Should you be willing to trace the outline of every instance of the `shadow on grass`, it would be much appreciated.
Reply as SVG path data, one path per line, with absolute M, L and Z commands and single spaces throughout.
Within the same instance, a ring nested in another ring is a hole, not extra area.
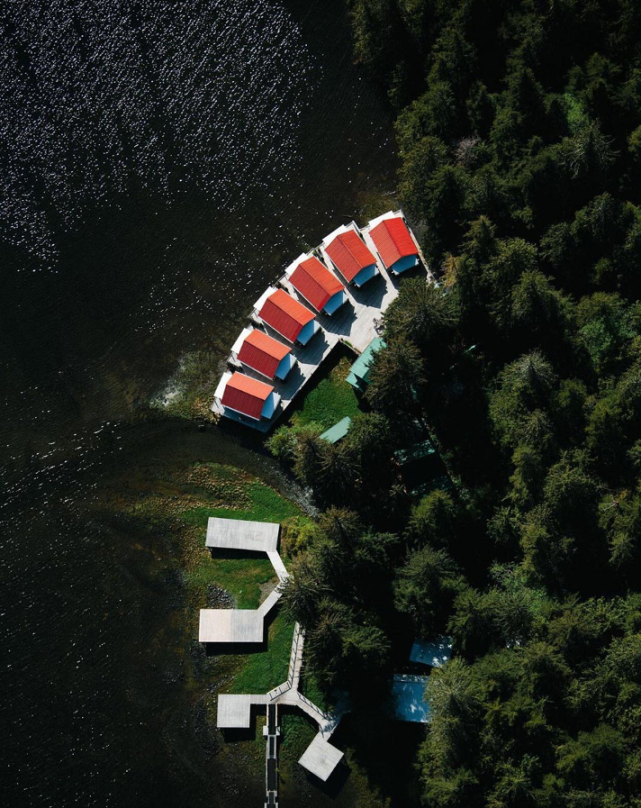
M 402 722 L 385 718 L 377 708 L 347 715 L 343 720 L 331 742 L 342 748 L 350 750 L 351 760 L 362 769 L 370 785 L 391 799 L 391 806 L 406 808 L 420 805 L 420 782 L 415 766 L 420 745 L 425 736 L 425 725 Z
M 207 657 L 213 657 L 225 655 L 246 655 L 260 653 L 266 653 L 269 649 L 269 629 L 276 617 L 279 611 L 279 604 L 277 603 L 268 613 L 264 618 L 263 629 L 263 640 L 259 643 L 244 643 L 240 642 L 232 643 L 203 643 Z
M 351 769 L 344 757 L 336 768 L 328 778 L 326 782 L 309 772 L 305 771 L 306 778 L 308 783 L 332 799 L 337 799 L 347 782 L 351 774 Z
M 266 556 L 265 552 L 261 551 L 239 550 L 212 548 L 208 548 L 212 559 L 217 560 L 265 560 Z

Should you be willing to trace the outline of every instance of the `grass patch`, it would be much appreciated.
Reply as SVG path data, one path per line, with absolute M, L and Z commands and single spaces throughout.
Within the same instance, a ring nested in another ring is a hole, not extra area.
M 173 416 L 189 419 L 197 419 L 213 422 L 214 418 L 210 410 L 212 391 L 216 385 L 220 374 L 219 369 L 220 355 L 211 351 L 194 351 L 186 354 L 181 358 L 177 369 L 164 389 L 151 399 L 149 403 L 152 408 L 162 410 Z
M 299 508 L 293 503 L 285 499 L 268 486 L 258 481 L 253 481 L 246 486 L 242 493 L 246 496 L 248 502 L 242 502 L 242 507 L 213 507 L 199 506 L 183 511 L 182 518 L 188 523 L 206 529 L 208 517 L 232 518 L 242 520 L 281 522 L 290 517 L 301 515 Z
M 281 728 L 283 741 L 280 746 L 279 753 L 283 763 L 290 764 L 296 763 L 303 753 L 312 741 L 318 730 L 307 718 L 297 712 L 293 713 L 283 713 L 281 719 Z
M 359 413 L 359 406 L 355 391 L 345 380 L 351 365 L 350 361 L 344 357 L 330 373 L 328 377 L 324 378 L 305 398 L 302 408 L 292 416 L 292 423 L 301 426 L 315 423 L 321 426 L 325 431 L 346 416 L 353 417 Z
M 276 579 L 275 572 L 268 558 L 216 558 L 212 559 L 208 551 L 204 550 L 201 559 L 190 569 L 185 572 L 185 580 L 190 588 L 197 588 L 202 591 L 205 597 L 208 585 L 214 584 L 230 593 L 234 597 L 236 608 L 245 609 L 255 609 L 259 606 L 261 594 L 261 586 Z
M 266 556 L 256 558 L 240 552 L 237 557 L 213 558 L 203 546 L 208 517 L 216 517 L 256 521 L 283 522 L 294 517 L 304 522 L 310 521 L 296 505 L 262 482 L 246 476 L 232 468 L 216 464 L 200 464 L 192 469 L 189 476 L 189 483 L 192 490 L 198 489 L 202 499 L 211 499 L 211 504 L 199 504 L 183 511 L 180 515 L 181 520 L 194 529 L 195 543 L 192 560 L 185 575 L 188 584 L 200 590 L 204 597 L 208 585 L 215 584 L 234 596 L 236 608 L 257 608 L 260 602 L 261 586 L 276 579 L 273 568 Z
M 285 618 L 283 614 L 278 614 L 269 628 L 267 649 L 261 652 L 247 655 L 242 659 L 242 666 L 233 681 L 229 693 L 265 693 L 285 681 L 287 677 L 294 624 Z

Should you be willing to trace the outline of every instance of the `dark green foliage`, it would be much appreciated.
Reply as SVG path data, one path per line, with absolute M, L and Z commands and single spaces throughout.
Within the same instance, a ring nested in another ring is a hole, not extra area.
M 391 341 L 408 339 L 416 346 L 431 364 L 438 364 L 438 352 L 451 343 L 459 323 L 458 303 L 455 295 L 444 288 L 426 284 L 422 278 L 407 279 L 401 287 L 398 297 L 391 304 L 385 314 L 386 334 Z
M 420 636 L 429 636 L 443 626 L 444 619 L 450 610 L 453 600 L 462 584 L 462 580 L 455 564 L 447 552 L 443 550 L 436 550 L 428 545 L 410 553 L 406 563 L 399 571 L 394 586 L 396 607 L 400 612 L 410 616 Z
M 284 606 L 290 615 L 301 623 L 306 630 L 306 645 L 309 661 L 323 685 L 348 687 L 359 682 L 365 671 L 376 679 L 387 663 L 390 643 L 381 626 L 385 619 L 384 607 L 389 594 L 389 570 L 398 553 L 398 539 L 392 534 L 374 533 L 365 529 L 357 515 L 349 510 L 331 508 L 320 517 L 304 549 L 292 564 L 292 575 L 284 588 L 283 597 Z
M 412 278 L 400 280 L 400 293 L 385 315 L 385 347 L 373 359 L 363 413 L 339 447 L 322 447 L 314 430 L 272 438 L 272 450 L 289 462 L 323 506 L 354 507 L 361 517 L 329 508 L 296 558 L 296 577 L 286 585 L 285 605 L 307 627 L 311 665 L 326 686 L 375 687 L 406 663 L 409 636 L 449 632 L 454 641 L 454 661 L 430 674 L 428 695 L 433 716 L 419 754 L 424 804 L 440 808 L 641 808 L 641 378 L 641 9 L 632 0 L 536 2 L 521 0 L 351 0 L 358 58 L 387 89 L 398 113 L 396 131 L 400 155 L 399 198 L 421 236 L 424 253 L 441 282 L 438 288 Z M 411 501 L 398 451 L 431 439 L 447 470 L 447 492 L 438 487 Z
M 408 415 L 417 411 L 416 401 L 418 393 L 424 382 L 424 363 L 418 348 L 404 336 L 398 335 L 376 353 L 369 371 L 369 381 L 366 397 L 371 406 L 389 416 Z
M 451 495 L 440 490 L 435 490 L 426 496 L 412 509 L 407 528 L 407 536 L 414 545 L 421 546 L 427 543 L 436 548 L 450 549 L 456 539 L 457 529 L 460 525 L 460 515 L 459 510 Z

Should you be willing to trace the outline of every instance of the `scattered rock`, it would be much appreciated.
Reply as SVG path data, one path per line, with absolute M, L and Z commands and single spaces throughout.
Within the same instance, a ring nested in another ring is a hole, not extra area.
M 233 608 L 234 603 L 232 595 L 223 588 L 214 583 L 207 586 L 207 608 Z

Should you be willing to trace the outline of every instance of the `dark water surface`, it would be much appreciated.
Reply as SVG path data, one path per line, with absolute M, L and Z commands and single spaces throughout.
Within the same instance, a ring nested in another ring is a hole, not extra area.
M 198 459 L 234 463 L 280 485 L 276 470 L 244 440 L 169 419 L 140 421 L 139 414 L 189 351 L 208 350 L 222 360 L 251 303 L 284 266 L 340 223 L 354 217 L 373 193 L 393 189 L 395 164 L 388 111 L 374 89 L 351 64 L 349 31 L 344 1 L 190 0 L 0 0 L 0 539 L 1 543 L 0 640 L 3 648 L 1 804 L 11 806 L 235 806 L 254 804 L 257 786 L 237 768 L 221 764 L 217 737 L 191 705 L 175 650 L 185 639 L 169 618 L 181 596 L 174 580 L 158 581 L 162 554 L 171 550 L 151 535 L 132 535 L 98 516 L 102 484 L 158 457 L 179 467 Z M 294 804 L 330 804 L 329 798 L 306 792 Z

